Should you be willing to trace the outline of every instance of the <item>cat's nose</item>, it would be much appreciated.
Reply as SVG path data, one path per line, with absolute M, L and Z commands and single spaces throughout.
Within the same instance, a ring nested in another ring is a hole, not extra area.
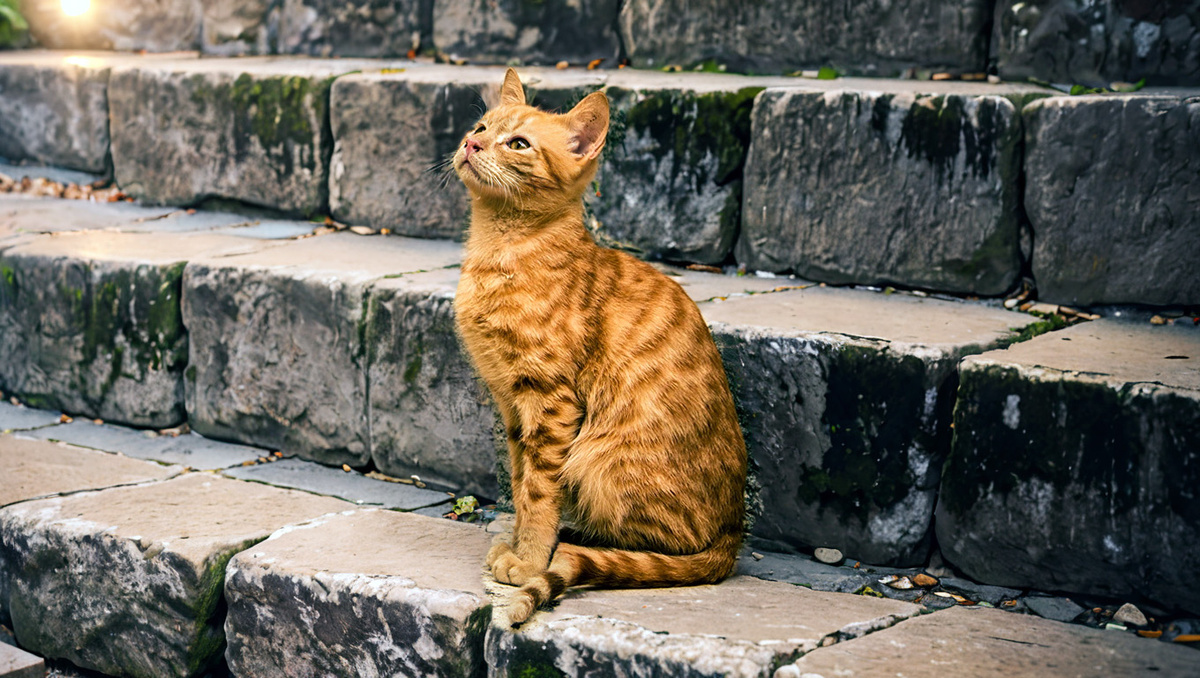
M 483 149 L 480 142 L 473 138 L 467 138 L 465 142 L 465 159 L 469 159 L 472 154 Z

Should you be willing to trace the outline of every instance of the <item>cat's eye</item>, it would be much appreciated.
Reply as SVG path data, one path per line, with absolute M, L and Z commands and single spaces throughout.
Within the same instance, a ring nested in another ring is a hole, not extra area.
M 508 142 L 508 146 L 514 150 L 525 150 L 530 148 L 530 143 L 525 139 L 521 137 L 515 137 Z
M 482 124 L 480 124 L 473 132 L 472 134 L 479 134 L 486 130 L 486 126 Z

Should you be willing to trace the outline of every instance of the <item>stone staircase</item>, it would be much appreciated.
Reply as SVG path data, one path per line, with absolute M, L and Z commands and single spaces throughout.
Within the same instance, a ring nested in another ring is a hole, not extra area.
M 583 675 L 593 669 L 633 675 L 873 675 L 901 662 L 895 642 L 914 643 L 920 658 L 984 676 L 978 656 L 1008 657 L 1023 673 L 1105 663 L 1107 676 L 1151 670 L 1186 676 L 1195 656 L 1171 644 L 966 605 L 919 617 L 948 599 L 930 587 L 902 595 L 877 581 L 946 563 L 1024 609 L 1029 589 L 1135 602 L 1165 618 L 1198 615 L 1200 453 L 1200 280 L 1189 265 L 1200 248 L 1200 89 L 1157 86 L 1134 93 L 1073 96 L 1037 84 L 851 77 L 829 79 L 702 72 L 521 67 L 532 102 L 556 110 L 599 88 L 613 101 L 613 126 L 588 216 L 597 239 L 653 259 L 697 301 L 722 351 L 752 458 L 752 543 L 737 578 L 714 588 L 574 594 L 518 632 L 504 624 L 502 587 L 480 579 L 489 532 L 440 518 L 460 495 L 503 498 L 492 409 L 453 337 L 453 300 L 468 205 L 462 186 L 436 169 L 481 111 L 504 68 L 403 59 L 403 40 L 377 54 L 349 47 L 361 21 L 311 0 L 271 8 L 267 21 L 229 33 L 222 3 L 203 3 L 201 48 L 209 54 L 281 51 L 336 54 L 346 58 L 40 51 L 0 51 L 0 175 L 102 185 L 114 203 L 65 199 L 45 180 L 0 196 L 0 392 L 26 406 L 0 405 L 0 455 L 8 482 L 0 509 L 0 621 L 36 653 L 113 675 L 409 675 Z M 955 76 L 985 70 L 970 39 L 882 46 L 868 59 L 839 44 L 792 50 L 795 30 L 827 16 L 795 10 L 776 32 L 669 43 L 669 18 L 633 1 L 582 3 L 588 12 L 613 11 L 613 33 L 555 43 L 547 34 L 564 19 L 537 14 L 538 51 L 516 53 L 503 35 L 459 38 L 447 6 L 370 20 L 442 46 L 444 60 L 492 61 L 503 52 L 541 63 L 625 55 L 638 65 L 684 64 L 779 72 L 832 61 L 853 74 L 943 69 Z M 790 577 L 816 547 L 837 547 L 851 559 L 841 570 Z M 100 43 L 64 45 L 137 48 L 114 18 Z M 956 11 L 966 36 L 991 3 L 964 2 Z M 331 22 L 321 30 L 283 19 L 303 5 Z M 1187 70 L 1157 65 L 1158 83 L 1195 83 Z M 1035 62 L 1034 56 L 1000 52 L 1000 74 Z M 869 586 L 899 600 L 847 595 Z M 164 38 L 151 49 L 197 48 Z M 708 23 L 727 21 L 718 2 Z

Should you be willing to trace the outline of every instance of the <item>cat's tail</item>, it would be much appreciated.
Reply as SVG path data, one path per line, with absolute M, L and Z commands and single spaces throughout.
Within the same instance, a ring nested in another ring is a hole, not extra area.
M 740 531 L 721 535 L 708 549 L 691 555 L 669 555 L 651 552 L 586 547 L 565 543 L 559 543 L 548 569 L 524 584 L 510 599 L 508 611 L 509 621 L 515 626 L 525 622 L 539 606 L 557 597 L 570 587 L 591 585 L 600 588 L 650 588 L 717 583 L 732 574 L 741 542 Z

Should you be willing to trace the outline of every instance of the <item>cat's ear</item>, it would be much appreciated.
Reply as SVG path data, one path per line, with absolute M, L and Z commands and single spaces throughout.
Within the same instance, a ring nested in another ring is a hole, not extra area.
M 588 160 L 598 157 L 604 146 L 609 124 L 609 101 L 604 93 L 598 91 L 590 94 L 581 101 L 567 114 L 571 136 L 571 150 L 575 155 Z
M 524 90 L 522 84 L 518 75 L 514 69 L 510 68 L 506 71 L 503 85 L 501 91 L 500 103 L 503 105 L 521 105 L 526 104 L 526 100 Z

